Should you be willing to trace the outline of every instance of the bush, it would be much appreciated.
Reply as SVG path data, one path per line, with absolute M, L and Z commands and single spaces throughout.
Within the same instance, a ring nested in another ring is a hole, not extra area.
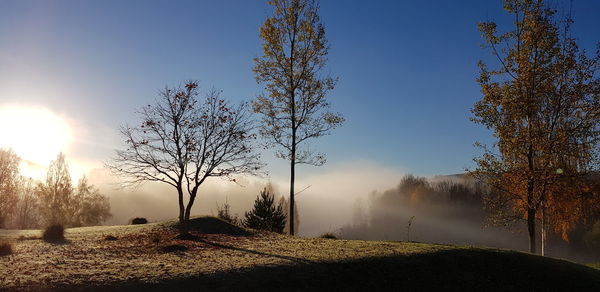
M 149 221 L 145 218 L 141 217 L 139 217 L 132 219 L 131 224 L 132 225 L 136 225 L 147 224 L 148 222 Z
M 218 211 L 217 217 L 222 220 L 234 225 L 240 225 L 240 220 L 237 215 L 232 215 L 230 210 L 230 206 L 227 200 L 226 201 L 223 205 L 221 205 L 217 204 L 217 213 Z
M 65 240 L 64 233 L 64 227 L 61 225 L 53 225 L 46 228 L 43 234 L 43 239 L 48 242 L 60 242 Z
M 336 235 L 334 233 L 330 232 L 326 232 L 319 236 L 319 238 L 330 239 L 338 239 Z
M 256 199 L 252 210 L 245 213 L 245 219 L 243 223 L 244 227 L 261 230 L 266 230 L 279 233 L 283 233 L 287 217 L 283 209 L 283 204 L 275 205 L 274 196 L 265 188 Z
M 0 242 L 0 256 L 5 256 L 9 255 L 13 253 L 12 246 L 13 245 L 7 242 Z

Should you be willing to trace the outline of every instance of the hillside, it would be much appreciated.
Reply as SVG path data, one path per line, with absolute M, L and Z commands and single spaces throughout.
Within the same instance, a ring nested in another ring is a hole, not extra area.
M 210 217 L 194 218 L 194 238 L 186 240 L 175 239 L 177 232 L 173 227 L 173 222 L 155 223 L 145 225 L 74 228 L 66 231 L 67 242 L 48 243 L 38 239 L 40 231 L 22 231 L 0 230 L 0 240 L 13 243 L 13 255 L 0 257 L 0 290 L 120 290 L 125 291 L 205 289 L 214 290 L 249 289 L 312 290 L 316 289 L 341 288 L 349 290 L 414 288 L 425 289 L 445 289 L 452 288 L 486 290 L 600 290 L 600 271 L 565 261 L 503 250 L 398 242 L 376 242 L 303 238 L 267 233 L 253 233 Z

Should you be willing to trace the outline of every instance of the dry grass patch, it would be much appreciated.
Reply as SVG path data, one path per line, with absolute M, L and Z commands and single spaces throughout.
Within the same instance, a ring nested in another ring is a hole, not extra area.
M 205 227 L 203 232 L 193 229 L 189 238 L 177 238 L 178 232 L 173 222 L 138 225 L 73 228 L 65 232 L 71 244 L 56 245 L 40 240 L 20 241 L 16 253 L 0 260 L 0 287 L 10 290 L 45 290 L 56 288 L 68 291 L 82 289 L 86 290 L 159 291 L 172 290 L 268 290 L 291 286 L 309 290 L 326 289 L 382 290 L 377 281 L 390 284 L 389 291 L 401 287 L 421 287 L 411 285 L 449 282 L 476 283 L 475 277 L 498 282 L 496 275 L 507 266 L 517 266 L 530 258 L 519 253 L 501 253 L 495 250 L 475 250 L 471 248 L 417 243 L 356 241 L 352 240 L 295 237 L 264 232 L 239 231 L 235 226 L 210 227 L 205 224 L 217 219 L 194 219 L 197 227 Z M 1 230 L 0 240 L 13 241 L 21 235 L 29 236 L 37 231 L 9 231 Z M 541 258 L 535 268 L 548 279 L 545 259 Z M 568 276 L 573 267 L 557 263 L 558 268 L 566 267 L 563 274 Z M 528 275 L 517 268 L 514 277 Z M 119 240 L 104 240 L 109 234 Z M 487 269 L 491 272 L 484 275 L 475 275 Z M 443 277 L 439 281 L 427 276 Z M 368 284 L 360 286 L 358 280 Z M 335 287 L 336 283 L 347 286 Z M 398 278 L 398 283 L 391 281 Z

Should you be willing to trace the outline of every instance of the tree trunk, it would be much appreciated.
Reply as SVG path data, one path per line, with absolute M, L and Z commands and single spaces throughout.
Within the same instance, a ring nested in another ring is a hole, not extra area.
M 541 214 L 541 255 L 544 256 L 545 256 L 546 250 L 545 252 L 546 238 L 546 217 L 545 219 L 546 214 L 545 210 L 544 205 L 542 205 Z
M 532 208 L 528 208 L 527 217 L 528 230 L 529 240 L 529 249 L 530 253 L 535 254 L 536 252 L 536 243 L 535 220 L 536 210 Z
M 295 203 L 294 199 L 294 195 L 295 189 L 294 191 L 295 175 L 295 146 L 293 146 L 292 149 L 291 167 L 290 186 L 290 207 L 288 217 L 289 224 L 290 230 L 290 235 L 294 235 L 294 207 Z M 295 140 L 295 136 L 291 139 Z
M 177 189 L 178 193 L 179 207 L 179 226 L 181 231 L 183 232 L 183 230 L 185 223 L 184 213 L 185 209 L 183 197 L 183 193 L 182 186 L 180 185 L 178 185 Z
M 190 198 L 188 203 L 186 207 L 185 213 L 184 224 L 184 233 L 188 233 L 189 229 L 189 222 L 191 210 L 194 203 L 196 197 L 196 193 L 195 192 L 191 194 L 190 193 Z

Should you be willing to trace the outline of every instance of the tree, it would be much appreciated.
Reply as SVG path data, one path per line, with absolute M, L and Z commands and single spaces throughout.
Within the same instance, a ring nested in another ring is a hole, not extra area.
M 101 223 L 110 218 L 110 206 L 107 197 L 103 196 L 94 186 L 88 184 L 87 180 L 84 176 L 79 182 L 77 188 L 73 187 L 66 159 L 64 153 L 59 153 L 56 160 L 51 162 L 47 172 L 46 180 L 38 185 L 36 193 L 37 193 L 39 214 L 46 226 L 61 225 L 73 227 L 96 225 Z
M 48 168 L 45 182 L 39 183 L 37 193 L 39 204 L 39 213 L 46 226 L 59 225 L 70 225 L 71 219 L 75 217 L 76 208 L 74 207 L 76 203 L 73 197 L 73 188 L 70 175 L 64 153 L 59 153 L 56 160 L 51 162 Z
M 285 212 L 286 216 L 286 223 L 284 228 L 284 232 L 288 233 L 286 234 L 291 234 L 290 229 L 290 221 L 291 223 L 289 211 L 290 211 L 289 205 L 289 201 L 285 199 L 286 198 L 282 196 L 279 201 L 279 204 L 282 205 L 283 209 L 288 211 Z M 295 205 L 293 209 L 294 211 L 293 221 L 294 229 L 296 233 L 299 231 L 300 224 L 298 208 L 296 201 L 295 200 Z
M 183 87 L 165 88 L 154 104 L 142 108 L 139 112 L 141 123 L 136 127 L 125 126 L 121 127 L 121 134 L 128 148 L 116 151 L 116 156 L 108 163 L 108 167 L 115 173 L 126 178 L 126 184 L 135 185 L 149 181 L 165 183 L 175 188 L 178 194 L 179 212 L 179 221 L 182 234 L 188 233 L 190 213 L 201 185 L 210 177 L 222 177 L 235 181 L 232 175 L 245 173 L 256 174 L 262 166 L 259 160 L 259 155 L 254 152 L 255 130 L 245 102 L 234 108 L 230 103 L 219 97 L 219 92 L 211 90 L 200 104 L 198 98 L 198 82 L 189 82 Z M 184 194 L 188 195 L 188 202 L 184 202 Z
M 498 69 L 491 70 L 481 61 L 479 79 L 483 98 L 474 105 L 472 120 L 492 130 L 497 141 L 491 149 L 481 145 L 485 152 L 481 157 L 476 158 L 477 168 L 472 174 L 494 188 L 485 201 L 487 209 L 492 211 L 498 223 L 507 224 L 523 219 L 527 222 L 530 252 L 536 253 L 536 220 L 545 206 L 566 207 L 575 197 L 567 194 L 585 194 L 585 179 L 597 166 L 597 147 L 600 136 L 600 81 L 597 76 L 600 57 L 600 51 L 591 59 L 586 56 L 585 51 L 580 51 L 569 30 L 572 21 L 569 17 L 560 23 L 555 20 L 555 10 L 550 8 L 541 0 L 510 0 L 504 2 L 504 9 L 514 16 L 514 29 L 500 35 L 494 22 L 479 23 L 479 27 L 487 46 L 498 60 Z
M 254 203 L 253 209 L 248 212 L 245 212 L 245 217 L 243 225 L 248 228 L 271 231 L 279 233 L 283 233 L 286 222 L 286 213 L 285 215 L 283 204 L 276 205 L 274 195 L 269 192 L 265 187 L 256 199 Z
M 30 178 L 25 178 L 21 177 L 19 184 L 19 197 L 14 216 L 14 227 L 18 229 L 31 229 L 39 227 L 40 220 L 38 212 L 39 208 L 36 193 L 36 183 Z
M 18 199 L 18 194 L 19 168 L 20 158 L 11 150 L 0 149 L 0 228 L 4 228 L 6 223 L 11 217 L 15 210 Z
M 98 225 L 107 220 L 112 216 L 110 212 L 110 204 L 108 198 L 100 193 L 98 189 L 88 183 L 87 179 L 84 175 L 79 181 L 75 194 L 75 202 L 77 202 L 78 207 L 72 222 L 72 226 L 91 226 Z
M 277 157 L 290 161 L 290 214 L 294 214 L 294 199 L 295 165 L 306 164 L 318 166 L 325 164 L 325 158 L 323 154 L 313 152 L 306 145 L 307 140 L 329 134 L 332 129 L 340 125 L 344 120 L 341 115 L 326 111 L 331 105 L 326 97 L 328 92 L 334 88 L 337 79 L 329 77 L 321 77 L 320 72 L 324 67 L 329 48 L 325 36 L 325 31 L 318 14 L 318 5 L 317 1 L 301 0 L 273 0 L 268 3 L 274 7 L 274 15 L 266 20 L 259 30 L 263 45 L 263 56 L 254 59 L 255 65 L 253 69 L 257 82 L 265 84 L 266 94 L 261 94 L 253 104 L 253 110 L 262 115 L 261 136 L 268 139 L 267 146 L 278 146 Z M 290 220 L 290 233 L 294 235 L 294 223 Z
M 217 204 L 217 217 L 229 223 L 236 225 L 240 225 L 240 219 L 239 219 L 237 214 L 235 215 L 232 214 L 230 208 L 230 204 L 228 203 L 228 199 L 226 198 L 225 204 L 221 205 Z

